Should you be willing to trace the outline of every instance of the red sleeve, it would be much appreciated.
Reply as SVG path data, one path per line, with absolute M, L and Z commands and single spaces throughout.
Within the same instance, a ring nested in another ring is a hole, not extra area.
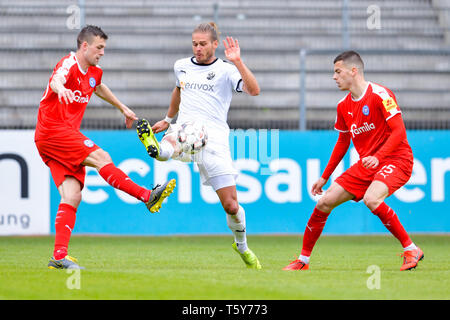
M 66 82 L 70 76 L 73 72 L 73 70 L 72 72 L 74 66 L 77 67 L 76 62 L 76 60 L 70 55 L 67 56 L 61 59 L 55 67 L 49 81 L 51 82 L 55 74 L 59 74 L 65 77 Z
M 99 66 L 98 68 L 98 73 L 96 86 L 100 85 L 102 83 L 103 69 L 102 70 Z
M 335 127 L 334 125 L 335 130 L 339 131 L 340 132 L 347 132 L 349 131 L 342 114 L 341 105 L 340 103 L 337 108 L 337 113 L 335 123 Z
M 390 154 L 398 147 L 403 140 L 407 138 L 406 134 L 406 130 L 401 115 L 399 116 L 394 116 L 387 120 L 388 125 L 391 130 L 391 133 L 386 141 L 380 149 L 376 152 L 374 156 L 380 161 L 385 157 Z
M 395 96 L 391 91 L 386 88 L 384 88 L 385 90 L 381 92 L 378 93 L 379 101 L 379 105 L 386 121 L 390 119 L 401 112 L 401 111 L 397 103 L 397 101 Z
M 350 133 L 346 132 L 339 132 L 339 136 L 330 158 L 328 163 L 321 177 L 327 180 L 329 178 L 346 153 L 349 147 L 351 139 Z

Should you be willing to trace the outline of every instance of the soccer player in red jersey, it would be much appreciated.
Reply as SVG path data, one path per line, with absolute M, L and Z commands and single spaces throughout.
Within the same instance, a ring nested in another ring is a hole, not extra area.
M 68 255 L 68 246 L 73 228 L 75 224 L 77 208 L 81 201 L 81 191 L 84 185 L 85 177 L 85 166 L 94 167 L 99 173 L 110 185 L 131 195 L 145 203 L 148 209 L 153 213 L 158 211 L 162 202 L 173 190 L 176 183 L 174 179 L 150 190 L 137 185 L 122 171 L 114 165 L 109 154 L 80 132 L 80 126 L 87 105 L 93 93 L 119 109 L 125 117 L 126 128 L 130 128 L 137 118 L 134 112 L 116 98 L 109 88 L 102 81 L 103 70 L 97 64 L 103 55 L 108 37 L 99 27 L 88 25 L 81 30 L 77 39 L 77 50 L 62 58 L 55 67 L 40 103 L 35 133 L 35 143 L 42 159 L 49 168 L 53 179 L 61 196 L 61 200 L 55 221 L 55 241 L 53 255 L 47 267 L 56 269 L 73 268 L 80 268 L 75 259 Z
M 332 210 L 339 205 L 350 200 L 358 201 L 363 200 L 364 204 L 379 218 L 384 225 L 399 241 L 404 248 L 402 270 L 414 269 L 425 254 L 414 244 L 400 222 L 396 213 L 383 201 L 408 181 L 413 170 L 413 154 L 408 142 L 400 108 L 393 93 L 387 88 L 364 79 L 364 64 L 359 54 L 354 51 L 346 51 L 337 56 L 334 61 L 334 79 L 339 89 L 350 93 L 338 103 L 335 128 L 340 134 L 329 161 L 321 177 L 313 184 L 311 192 L 314 195 L 322 195 L 323 187 L 348 150 L 351 140 L 361 159 L 338 177 L 319 200 L 307 224 L 303 239 L 303 245 L 300 256 L 282 270 L 309 270 L 309 259 L 314 246 L 321 234 L 327 219 Z

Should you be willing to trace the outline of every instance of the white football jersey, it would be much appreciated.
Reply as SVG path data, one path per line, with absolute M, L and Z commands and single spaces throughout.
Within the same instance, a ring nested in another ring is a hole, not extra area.
M 208 133 L 209 142 L 216 142 L 220 144 L 226 143 L 228 145 L 229 128 L 227 122 L 227 116 L 231 101 L 233 92 L 242 92 L 243 83 L 240 73 L 234 65 L 219 58 L 209 64 L 198 64 L 194 57 L 177 60 L 174 65 L 174 71 L 176 79 L 176 86 L 180 88 L 181 99 L 178 116 L 177 123 L 183 123 L 187 121 L 200 121 L 204 123 L 207 129 Z

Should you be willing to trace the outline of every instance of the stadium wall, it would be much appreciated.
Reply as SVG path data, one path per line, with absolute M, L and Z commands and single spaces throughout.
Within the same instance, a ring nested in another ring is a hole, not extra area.
M 229 234 L 223 210 L 216 195 L 210 188 L 201 185 L 198 171 L 194 164 L 175 161 L 159 162 L 149 158 L 134 131 L 84 131 L 82 132 L 109 153 L 116 164 L 136 182 L 147 187 L 173 178 L 177 178 L 177 187 L 174 193 L 164 204 L 159 214 L 150 214 L 142 203 L 111 187 L 92 169 L 88 169 L 82 202 L 79 207 L 74 234 L 150 235 L 209 234 Z M 249 234 L 279 234 L 302 233 L 317 199 L 309 193 L 312 184 L 317 180 L 327 162 L 337 138 L 337 133 L 330 131 L 308 131 L 250 130 L 233 130 L 230 139 L 235 166 L 240 172 L 237 184 L 239 200 L 247 213 L 247 230 Z M 54 233 L 53 225 L 60 198 L 46 166 L 42 162 L 33 143 L 33 130 L 0 130 L 0 235 L 29 235 Z M 450 131 L 408 131 L 408 138 L 413 149 L 415 160 L 414 170 L 410 181 L 386 201 L 397 213 L 406 229 L 412 233 L 450 233 L 450 218 L 448 212 L 450 192 L 450 142 L 448 138 Z M 386 232 L 384 226 L 363 204 L 351 201 L 336 208 L 330 217 L 324 230 L 324 234 L 374 234 Z M 335 178 L 359 158 L 353 148 L 347 154 L 331 179 Z

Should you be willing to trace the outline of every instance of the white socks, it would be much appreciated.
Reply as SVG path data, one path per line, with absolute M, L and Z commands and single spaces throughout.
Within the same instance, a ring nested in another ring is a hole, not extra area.
M 239 211 L 234 215 L 226 214 L 227 224 L 230 229 L 234 235 L 235 241 L 240 252 L 243 253 L 248 249 L 247 243 L 246 234 L 245 210 L 239 205 Z
M 405 251 L 416 250 L 417 248 L 417 247 L 413 242 L 412 244 L 402 249 Z
M 298 259 L 304 263 L 307 264 L 309 264 L 310 257 L 308 256 L 300 255 Z
M 159 155 L 157 158 L 157 160 L 162 161 L 166 161 L 171 158 L 174 152 L 174 148 L 170 142 L 165 140 L 162 140 L 159 144 Z

